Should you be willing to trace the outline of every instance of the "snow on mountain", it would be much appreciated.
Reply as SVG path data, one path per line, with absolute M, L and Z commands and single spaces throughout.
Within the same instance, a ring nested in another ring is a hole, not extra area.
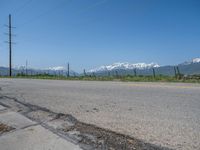
M 145 64 L 147 63 L 141 63 L 131 64 L 127 62 L 123 63 L 119 62 L 118 63 L 114 63 L 110 65 L 105 66 L 101 66 L 101 67 L 89 70 L 88 72 L 96 72 L 105 71 L 109 71 L 119 69 L 140 69 L 140 70 L 153 68 L 155 67 L 159 67 L 159 65 L 155 63 Z
M 50 67 L 46 69 L 44 69 L 44 70 L 52 72 L 60 72 L 60 71 L 64 73 L 65 72 L 67 72 L 67 68 L 62 66 L 57 66 L 55 67 Z M 78 73 L 70 69 L 69 71 L 70 75 L 75 75 L 73 74 L 77 75 Z
M 200 63 L 200 58 L 196 58 L 192 60 L 192 63 Z
M 194 63 L 200 63 L 200 58 L 195 58 L 190 61 L 187 61 L 179 65 L 188 65 Z
M 66 68 L 62 66 L 58 66 L 54 67 L 50 67 L 46 69 L 48 70 L 57 71 L 66 70 Z

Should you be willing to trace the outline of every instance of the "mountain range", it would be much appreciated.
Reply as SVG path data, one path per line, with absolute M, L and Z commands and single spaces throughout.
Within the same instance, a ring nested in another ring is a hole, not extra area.
M 27 69 L 23 66 L 19 67 L 16 67 L 12 69 L 12 71 L 13 75 L 22 74 L 26 74 L 26 71 L 27 71 L 27 74 L 31 75 L 42 74 L 47 73 L 45 74 L 56 75 L 61 75 L 66 76 L 67 74 L 67 69 L 64 67 L 63 66 L 51 67 L 43 69 L 27 68 L 29 69 L 25 70 Z M 0 75 L 4 76 L 9 74 L 8 73 L 9 69 L 6 67 L 0 67 Z M 72 70 L 70 70 L 69 73 L 70 76 L 78 76 L 79 74 Z
M 175 74 L 174 70 L 174 66 L 178 66 L 180 73 L 189 75 L 190 74 L 200 74 L 200 58 L 195 58 L 190 61 L 186 61 L 177 65 L 172 66 L 168 65 L 164 66 L 160 66 L 159 64 L 155 63 L 149 63 L 151 64 L 143 63 L 137 63 L 133 64 L 125 62 L 126 63 L 114 63 L 110 65 L 101 66 L 97 68 L 92 69 L 88 71 L 89 74 L 93 74 L 94 73 L 100 75 L 116 74 L 116 73 L 120 75 L 125 75 L 129 74 L 133 75 L 135 73 L 134 70 L 136 71 L 138 75 L 152 75 L 152 71 L 153 67 L 156 73 L 156 74 L 169 75 L 171 76 Z
M 123 70 L 132 69 L 136 69 L 143 70 L 147 69 L 161 67 L 158 64 L 154 63 L 147 64 L 145 63 L 141 63 L 131 64 L 127 62 L 123 63 L 119 63 L 121 62 L 117 63 L 114 63 L 110 65 L 105 66 L 101 66 L 98 68 L 92 69 L 87 72 L 94 72 L 109 71 L 123 69 Z
M 150 64 L 144 63 L 134 63 L 134 64 L 126 62 L 122 63 L 123 62 L 117 62 L 119 63 L 114 63 L 110 65 L 106 65 L 86 71 L 87 74 L 90 75 L 96 74 L 97 75 L 101 75 L 105 76 L 106 75 L 116 75 L 116 73 L 119 75 L 127 75 L 127 74 L 131 75 L 135 74 L 135 70 L 138 75 L 152 75 L 152 71 L 154 67 L 154 69 L 156 74 L 169 75 L 171 76 L 175 74 L 174 70 L 174 66 L 170 65 L 162 66 L 156 63 L 148 63 Z M 195 58 L 190 61 L 186 61 L 177 65 L 180 71 L 180 73 L 189 75 L 190 74 L 200 74 L 200 58 Z M 46 73 L 54 75 L 65 75 L 67 74 L 67 70 L 65 67 L 61 66 L 56 66 L 58 67 L 51 67 L 44 69 L 38 69 L 28 68 L 27 70 L 28 74 L 41 74 Z M 13 68 L 13 74 L 15 75 L 19 73 L 25 73 L 26 71 L 25 67 L 21 67 Z M 0 67 L 0 75 L 7 75 L 8 73 L 8 68 L 6 67 Z M 83 75 L 76 72 L 72 70 L 69 71 L 70 75 L 70 76 L 79 75 Z

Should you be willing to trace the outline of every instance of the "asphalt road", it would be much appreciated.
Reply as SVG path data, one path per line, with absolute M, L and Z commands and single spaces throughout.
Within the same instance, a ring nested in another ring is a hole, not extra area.
M 19 100 L 44 107 L 56 112 L 71 114 L 81 121 L 92 124 L 138 138 L 150 143 L 176 149 L 200 149 L 200 84 L 166 83 L 146 83 L 124 82 L 105 82 L 83 81 L 73 81 L 21 79 L 0 79 L 0 94 L 15 97 Z

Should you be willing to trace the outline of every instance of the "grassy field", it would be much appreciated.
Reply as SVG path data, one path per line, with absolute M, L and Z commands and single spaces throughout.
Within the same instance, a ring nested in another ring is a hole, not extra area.
M 45 74 L 31 75 L 25 76 L 27 75 L 20 75 L 20 74 L 11 78 L 23 78 L 40 79 L 44 79 L 61 80 L 79 80 L 96 81 L 114 81 L 135 82 L 181 82 L 196 83 L 200 83 L 200 77 L 198 76 L 194 76 L 186 77 L 180 76 L 176 77 L 172 76 L 166 76 L 160 75 L 153 77 L 155 76 L 141 76 L 143 75 L 135 76 L 131 75 L 121 76 L 72 76 L 68 77 L 64 76 L 58 76 Z

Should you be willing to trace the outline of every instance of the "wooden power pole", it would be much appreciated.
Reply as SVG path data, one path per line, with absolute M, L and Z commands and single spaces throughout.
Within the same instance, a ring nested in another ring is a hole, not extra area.
M 7 35 L 8 35 L 8 41 L 4 41 L 7 43 L 8 43 L 9 49 L 9 72 L 8 74 L 11 78 L 12 74 L 12 43 L 13 45 L 12 38 L 13 34 L 12 33 L 12 28 L 16 28 L 12 26 L 11 19 L 11 14 L 9 14 L 8 23 L 9 24 L 4 26 L 8 27 L 8 33 L 4 33 Z
M 12 31 L 11 28 L 12 30 L 11 21 L 11 14 L 9 14 L 9 75 L 11 78 L 12 74 L 12 37 L 11 39 L 12 35 Z

